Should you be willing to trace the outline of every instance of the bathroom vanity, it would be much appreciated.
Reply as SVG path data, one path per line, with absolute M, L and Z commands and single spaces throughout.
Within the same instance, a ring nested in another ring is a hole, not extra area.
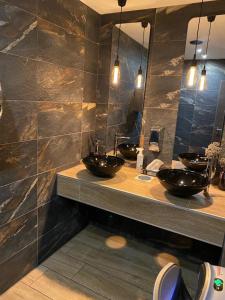
M 190 198 L 181 198 L 170 195 L 161 185 L 157 178 L 153 178 L 149 181 L 142 181 L 137 178 L 138 174 L 136 170 L 128 167 L 124 167 L 118 172 L 114 178 L 110 179 L 99 178 L 94 176 L 86 170 L 84 164 L 80 164 L 76 166 L 58 173 L 57 180 L 57 191 L 58 195 L 95 207 L 108 211 L 151 225 L 218 246 L 222 246 L 225 229 L 225 205 L 224 192 L 214 187 L 210 187 L 210 197 L 207 198 L 201 193 Z

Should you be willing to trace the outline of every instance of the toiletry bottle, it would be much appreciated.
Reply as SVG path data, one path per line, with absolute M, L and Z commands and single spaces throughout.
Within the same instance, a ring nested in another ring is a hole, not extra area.
M 141 172 L 143 169 L 144 155 L 143 153 L 144 149 L 142 148 L 137 148 L 138 152 L 136 165 L 136 169 Z

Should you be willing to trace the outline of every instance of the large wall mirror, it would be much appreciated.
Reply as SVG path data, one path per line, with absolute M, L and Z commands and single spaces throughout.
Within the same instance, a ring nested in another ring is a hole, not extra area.
M 150 34 L 150 24 L 146 21 L 142 22 L 128 23 L 121 24 L 121 30 L 119 34 L 119 24 L 114 26 L 112 32 L 111 57 L 110 65 L 111 65 L 109 89 L 108 111 L 107 128 L 107 150 L 113 149 L 114 137 L 117 132 L 121 136 L 129 137 L 129 143 L 138 144 L 141 132 L 142 118 L 144 103 L 145 84 L 148 61 L 149 44 Z M 113 73 L 116 57 L 117 59 L 118 39 L 120 33 L 120 38 L 118 53 L 120 66 L 120 74 L 118 83 L 113 83 Z M 142 78 L 137 76 L 141 65 Z
M 213 141 L 220 141 L 223 134 L 225 103 L 225 37 L 224 33 L 225 23 L 225 15 L 217 15 L 212 22 L 212 16 L 201 18 L 199 34 L 197 45 L 197 77 L 192 86 L 189 81 L 194 79 L 190 77 L 190 70 L 193 60 L 196 44 L 196 31 L 198 24 L 198 18 L 192 19 L 189 23 L 187 35 L 183 74 L 181 88 L 181 95 L 176 130 L 176 135 L 174 151 L 175 159 L 179 153 L 190 152 L 196 152 L 203 153 L 205 148 Z M 206 81 L 204 86 L 201 86 L 201 73 L 204 68 L 204 64 L 206 68 Z M 211 30 L 207 53 L 207 43 L 209 32 L 210 20 L 211 22 Z

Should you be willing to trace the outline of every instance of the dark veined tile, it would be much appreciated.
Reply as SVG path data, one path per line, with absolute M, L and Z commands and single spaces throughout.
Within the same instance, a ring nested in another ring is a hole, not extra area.
M 0 186 L 2 186 L 31 176 L 36 174 L 37 170 L 37 141 L 30 141 L 28 142 L 14 143 L 12 144 L 0 145 Z
M 95 74 L 85 72 L 84 75 L 84 95 L 83 102 L 88 102 L 86 103 L 95 102 L 96 104 L 96 98 L 97 80 L 97 75 Z
M 82 106 L 82 132 L 92 131 L 95 127 L 96 108 L 96 104 L 94 103 L 83 103 Z
M 37 138 L 37 106 L 35 102 L 19 101 L 4 101 L 3 106 L 3 112 L 0 124 L 0 144 L 4 144 L 7 143 L 24 141 L 33 140 Z
M 35 58 L 37 54 L 37 30 L 36 32 L 37 25 L 37 21 L 35 16 L 15 6 L 9 5 L 6 3 L 0 2 L 0 10 L 1 22 L 5 25 L 0 27 L 0 50 L 4 53 L 12 53 L 23 56 Z
M 91 41 L 87 40 L 85 40 L 85 59 L 84 70 L 87 72 L 89 72 L 97 74 L 98 68 L 99 47 L 99 45 Z
M 31 212 L 4 225 L 0 226 L 0 234 L 1 232 L 0 239 L 0 264 L 2 263 L 21 250 L 26 246 L 35 241 L 37 237 L 37 209 Z
M 37 194 L 37 201 L 38 207 L 54 199 L 54 198 L 56 194 L 56 170 L 54 169 L 52 170 L 38 175 Z
M 15 100 L 34 101 L 39 100 L 40 96 L 39 95 L 39 88 L 37 84 L 36 77 L 36 62 L 28 59 L 10 55 L 0 53 L 0 77 L 2 89 L 3 98 L 6 100 Z
M 36 81 L 38 89 L 39 95 L 40 95 L 39 100 L 45 101 L 64 102 L 82 102 L 84 89 L 84 72 L 73 68 L 69 67 L 60 66 L 55 64 L 44 62 L 37 62 L 37 66 Z
M 39 49 L 38 54 L 38 58 L 42 60 L 61 65 L 71 67 L 75 67 L 83 71 L 84 64 L 85 54 L 85 39 L 81 36 L 75 36 L 67 32 L 63 29 L 53 24 L 41 19 L 38 19 L 38 45 Z
M 0 225 L 1 225 L 23 215 L 36 208 L 37 204 L 37 177 L 35 176 L 19 181 L 18 181 L 0 188 Z
M 81 133 L 76 133 L 78 134 L 73 134 L 69 135 L 53 137 L 41 139 L 38 140 L 38 173 L 43 172 L 65 165 L 79 162 L 80 158 L 81 148 Z
M 85 34 L 87 38 L 95 42 L 99 42 L 99 38 L 100 26 L 101 18 L 100 14 L 99 14 L 93 10 L 88 7 L 87 8 L 86 25 L 86 30 Z
M 77 204 L 73 201 L 60 197 L 55 197 L 55 200 L 48 203 L 38 208 L 38 231 L 39 237 L 45 234 L 46 234 L 55 227 L 64 222 L 67 220 L 71 219 L 72 217 L 76 218 L 76 216 L 78 213 L 78 208 Z
M 46 0 L 40 0 L 39 3 L 39 13 L 38 11 L 39 16 L 43 18 L 64 28 L 67 32 L 72 33 L 76 35 L 85 35 L 86 15 L 86 6 L 80 1 L 62 0 L 64 1 Z
M 39 103 L 38 122 L 38 132 L 39 138 L 41 138 L 59 135 L 81 132 L 82 108 L 82 104 L 76 103 L 60 103 L 44 102 Z
M 82 148 L 81 157 L 83 158 L 87 156 L 92 152 L 92 154 L 95 150 L 95 132 L 93 131 L 89 132 L 83 132 L 82 135 Z M 101 148 L 101 143 L 100 146 Z
M 8 288 L 15 283 L 25 275 L 37 266 L 37 242 L 35 242 L 25 248 L 14 256 L 0 265 L 1 270 L 0 277 L 0 294 L 2 293 Z
M 33 1 L 27 0 L 19 0 L 21 1 L 15 0 L 6 0 L 4 1 L 10 4 L 14 5 L 23 9 L 27 11 L 31 12 L 36 15 L 37 14 L 38 6 L 38 0 L 31 0 Z

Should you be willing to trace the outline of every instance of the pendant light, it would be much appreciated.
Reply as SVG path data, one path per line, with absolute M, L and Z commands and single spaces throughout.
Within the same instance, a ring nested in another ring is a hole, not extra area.
M 143 87 L 144 80 L 143 79 L 143 73 L 142 68 L 143 56 L 145 41 L 145 31 L 148 25 L 148 22 L 147 21 L 143 21 L 141 24 L 143 29 L 143 39 L 141 53 L 141 60 L 136 81 L 136 88 L 138 89 L 142 89 Z
M 195 50 L 194 55 L 190 69 L 187 76 L 187 84 L 189 87 L 193 87 L 195 84 L 197 80 L 197 52 L 198 48 L 199 32 L 201 20 L 203 9 L 203 4 L 204 0 L 202 0 L 200 10 L 200 15 L 199 15 L 197 31 L 195 45 Z
M 202 69 L 200 81 L 199 86 L 199 91 L 204 91 L 204 90 L 206 87 L 206 77 L 207 73 L 206 68 L 206 63 L 205 61 L 204 65 L 203 69 Z M 212 22 L 214 22 L 216 17 L 214 16 L 210 16 L 208 17 L 209 27 L 208 36 L 206 49 L 205 56 L 206 58 L 208 55 L 208 51 L 210 39 L 211 32 Z
M 120 80 L 120 64 L 119 57 L 120 39 L 121 32 L 122 16 L 123 8 L 126 4 L 127 0 L 118 0 L 118 4 L 120 7 L 120 15 L 119 30 L 118 37 L 117 52 L 115 61 L 112 74 L 112 83 L 115 87 L 116 86 L 119 84 Z

